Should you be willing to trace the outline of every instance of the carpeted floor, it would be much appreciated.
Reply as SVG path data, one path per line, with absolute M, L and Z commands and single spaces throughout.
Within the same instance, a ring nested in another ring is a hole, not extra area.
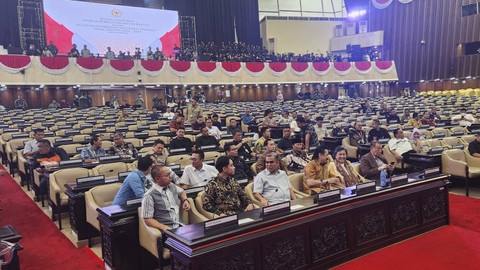
M 21 268 L 22 270 L 35 269 L 57 269 L 61 270 L 70 269 L 103 269 L 103 265 L 99 264 L 88 252 L 83 249 L 77 249 L 58 229 L 49 217 L 32 201 L 12 178 L 10 175 L 0 176 L 0 207 L 4 209 L 0 213 L 0 227 L 10 223 L 23 237 L 20 242 L 25 249 L 19 252 Z M 4 169 L 1 165 L 0 169 Z
M 382 269 L 420 269 L 424 270 L 433 269 L 480 269 L 479 265 L 480 259 L 480 199 L 469 198 L 464 196 L 449 194 L 451 225 L 443 227 L 433 231 L 377 251 L 342 265 L 335 268 L 336 270 L 367 269 L 371 270 Z

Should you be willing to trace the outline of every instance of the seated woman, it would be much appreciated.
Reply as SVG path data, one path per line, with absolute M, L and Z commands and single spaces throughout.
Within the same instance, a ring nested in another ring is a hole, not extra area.
M 354 186 L 358 184 L 358 183 L 362 183 L 368 181 L 358 173 L 353 166 L 350 161 L 347 160 L 347 150 L 342 146 L 337 146 L 334 150 L 333 158 L 334 156 L 334 162 L 329 163 L 329 171 L 335 174 L 340 175 L 340 180 L 342 185 L 346 187 Z
M 414 150 L 418 153 L 426 154 L 429 150 L 429 147 L 427 143 L 424 138 L 423 138 L 419 129 L 415 128 L 414 130 L 413 128 L 411 139 L 410 137 L 410 142 L 412 146 L 413 150 Z

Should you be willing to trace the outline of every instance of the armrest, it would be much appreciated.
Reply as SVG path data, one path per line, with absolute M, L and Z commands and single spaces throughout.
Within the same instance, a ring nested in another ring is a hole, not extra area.
M 478 167 L 480 167 L 480 158 L 475 157 L 467 153 L 465 153 L 465 157 L 467 166 Z
M 450 159 L 450 158 L 443 156 L 442 157 L 442 172 L 446 174 L 450 174 L 455 176 L 466 177 L 466 173 L 465 168 L 467 165 L 467 163 L 462 161 Z
M 50 189 L 50 200 L 56 204 L 60 204 L 59 203 L 56 198 L 57 198 L 57 194 L 60 194 L 61 190 L 56 181 L 55 174 L 56 173 L 54 173 L 50 175 L 49 183 Z
M 191 207 L 190 211 L 186 212 L 188 213 L 188 223 L 190 224 L 202 222 L 209 220 L 209 219 L 199 213 L 195 206 L 194 202 L 192 198 L 188 198 L 187 200 L 188 200 L 191 206 Z

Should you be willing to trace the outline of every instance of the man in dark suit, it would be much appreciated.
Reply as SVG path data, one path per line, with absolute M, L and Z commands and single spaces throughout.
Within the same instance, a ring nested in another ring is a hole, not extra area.
M 394 167 L 393 165 L 389 165 L 385 158 L 382 155 L 382 145 L 376 141 L 372 141 L 369 153 L 361 157 L 360 162 L 360 166 L 359 170 L 361 175 L 367 179 L 371 180 L 375 180 L 377 185 L 380 185 L 380 176 L 383 169 L 386 175 L 387 174 L 387 170 L 392 171 Z

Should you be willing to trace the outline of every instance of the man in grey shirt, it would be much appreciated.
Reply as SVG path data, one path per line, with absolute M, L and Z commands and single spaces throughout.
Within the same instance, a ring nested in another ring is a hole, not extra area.
M 145 222 L 148 226 L 156 228 L 162 231 L 180 227 L 180 219 L 179 204 L 184 210 L 189 211 L 190 207 L 185 191 L 171 182 L 171 177 L 169 169 L 164 166 L 155 166 L 151 172 L 152 177 L 154 181 L 152 188 L 148 190 L 144 196 L 142 203 L 142 216 Z M 177 201 L 180 200 L 181 204 Z
M 38 151 L 38 141 L 43 140 L 44 138 L 44 130 L 42 129 L 35 129 L 34 132 L 33 139 L 29 141 L 26 142 L 24 148 L 23 153 L 25 157 L 30 160 L 33 159 L 34 154 Z

